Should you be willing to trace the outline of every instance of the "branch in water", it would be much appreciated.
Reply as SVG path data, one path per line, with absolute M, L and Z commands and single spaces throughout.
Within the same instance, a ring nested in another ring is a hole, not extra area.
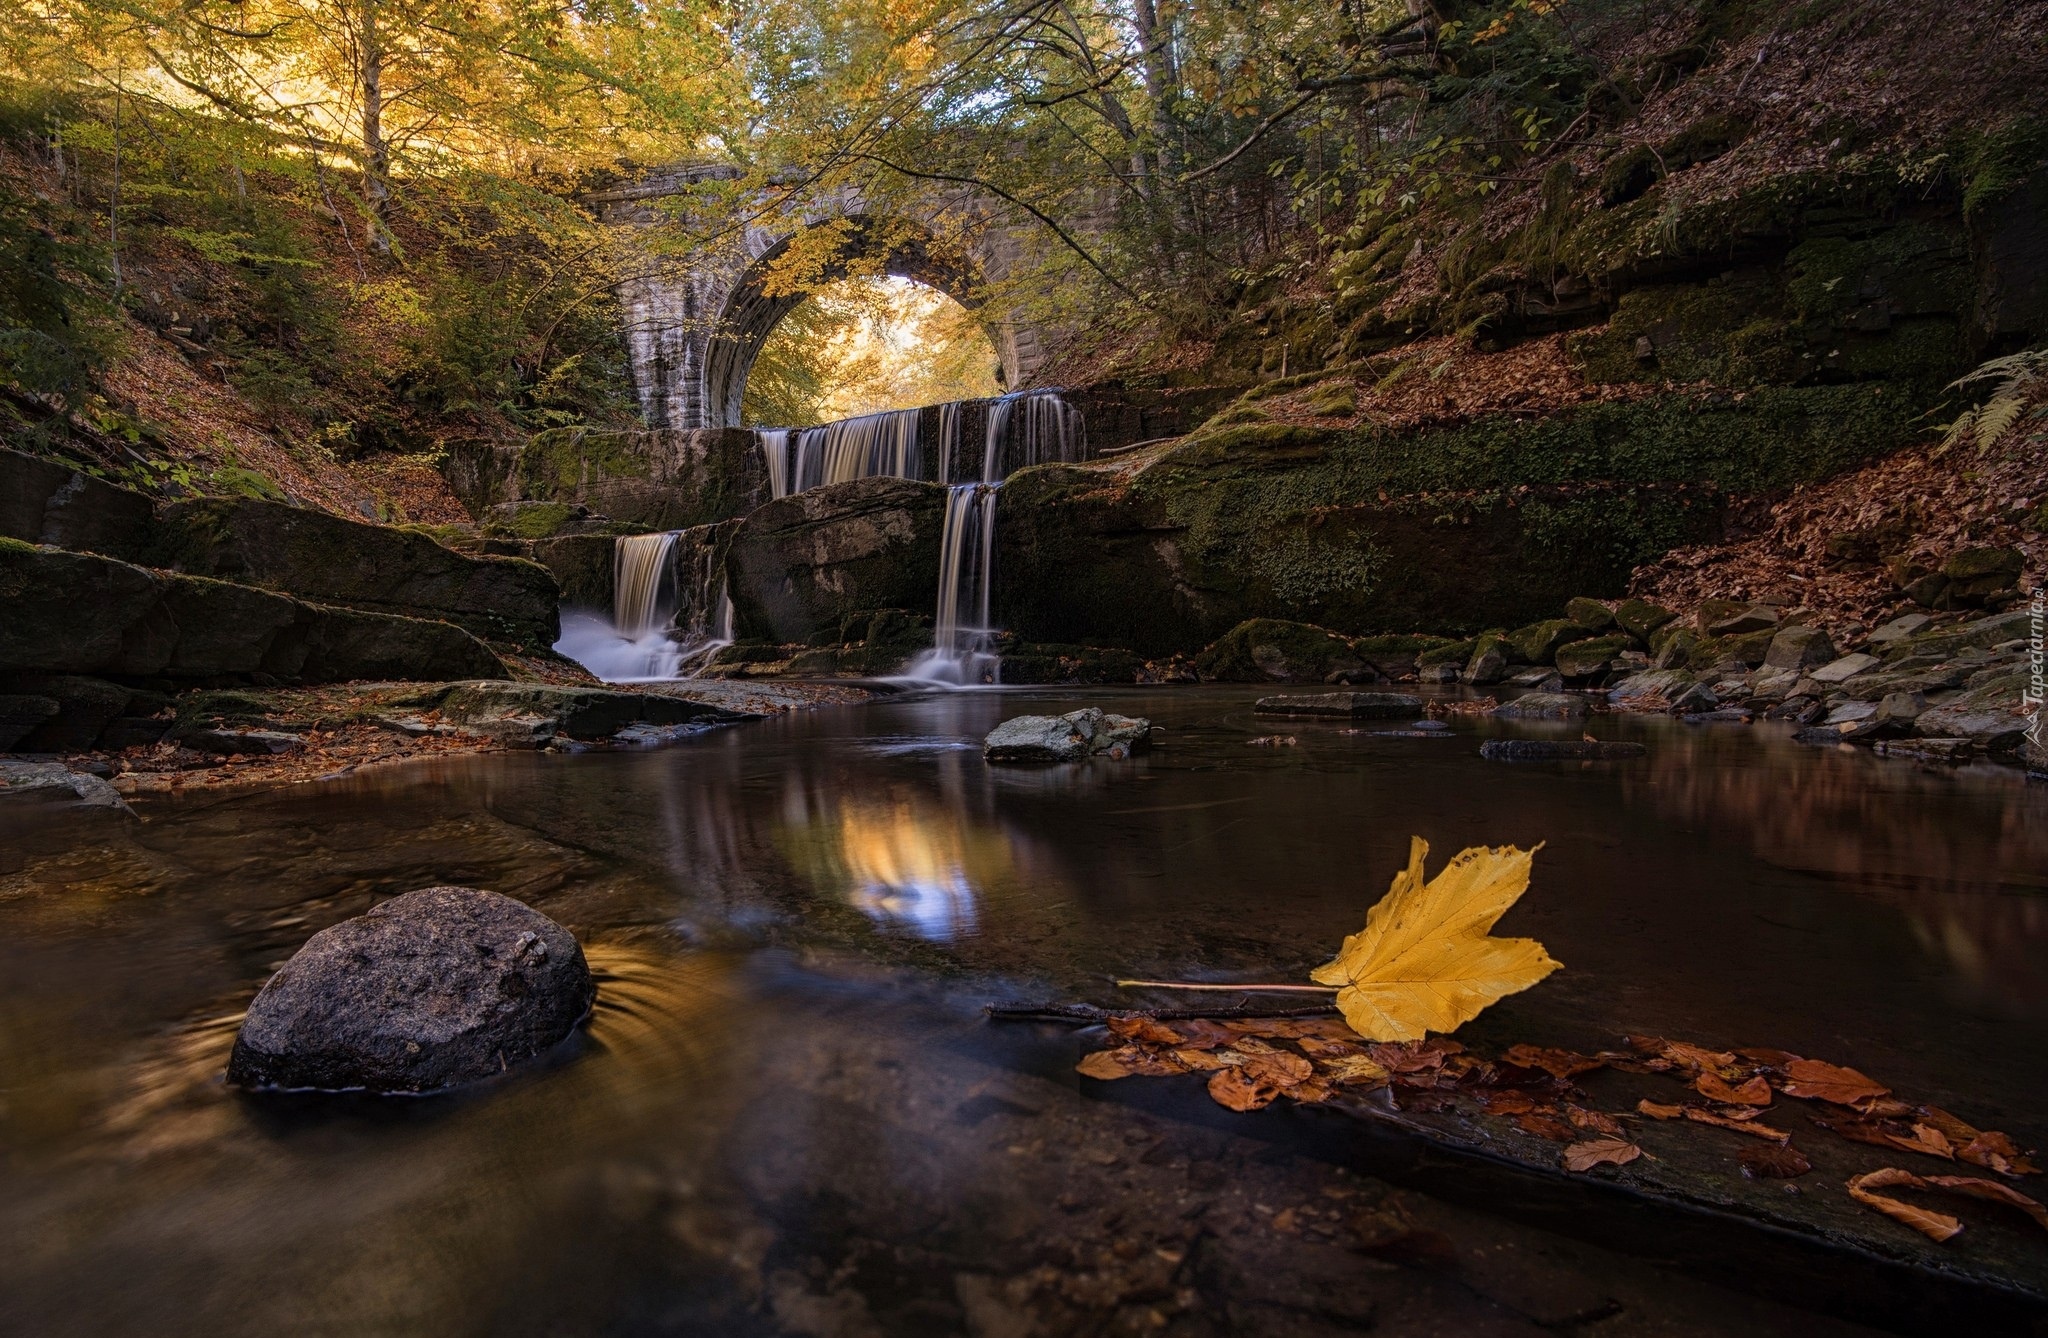
M 1334 995 L 1339 990 L 1335 987 L 1307 984 L 1281 983 L 1244 983 L 1240 984 L 1129 980 L 1117 980 L 1116 985 L 1121 988 L 1149 988 L 1217 992 L 1265 992 L 1308 993 Z
M 1328 1016 L 1337 1012 L 1333 1004 L 1287 1009 L 1258 1009 L 1242 1005 L 1218 1008 L 1194 1009 L 1134 1009 L 1112 1010 L 1089 1004 L 992 1004 L 985 1005 L 984 1011 L 994 1021 L 1055 1021 L 1082 1024 L 1099 1024 L 1118 1019 L 1142 1019 L 1162 1021 L 1189 1020 L 1267 1019 L 1274 1020 Z

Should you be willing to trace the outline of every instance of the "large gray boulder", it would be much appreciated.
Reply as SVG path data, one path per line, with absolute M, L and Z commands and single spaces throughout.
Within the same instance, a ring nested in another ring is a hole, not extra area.
M 1101 754 L 1122 758 L 1149 745 L 1151 725 L 1148 720 L 1107 713 L 1091 706 L 1062 716 L 1019 716 L 1002 723 L 985 738 L 984 757 L 991 762 L 1070 762 Z
M 151 570 L 100 556 L 38 547 L 0 537 L 0 672 L 210 680 L 255 675 L 315 683 L 364 679 L 437 680 L 507 677 L 503 663 L 480 640 L 450 623 L 320 606 L 264 590 L 217 580 Z
M 244 1087 L 417 1093 L 441 1090 L 489 1078 L 543 1053 L 566 1037 L 591 1009 L 596 989 L 579 944 L 567 930 L 524 904 L 492 892 L 460 887 L 433 887 L 405 894 L 314 935 L 265 985 L 250 1006 L 229 1060 L 228 1079 Z
M 321 604 L 428 620 L 449 620 L 479 635 L 540 647 L 551 646 L 558 637 L 559 586 L 547 567 L 519 558 L 470 555 L 453 551 L 419 531 L 358 521 L 287 504 L 243 498 L 203 498 L 169 504 L 158 515 L 152 559 L 162 567 L 285 593 Z

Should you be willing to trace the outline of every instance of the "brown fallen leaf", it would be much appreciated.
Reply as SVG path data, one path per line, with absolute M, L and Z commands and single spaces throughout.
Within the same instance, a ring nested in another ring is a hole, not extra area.
M 1958 1155 L 1966 1162 L 2009 1175 L 2029 1175 L 2040 1174 L 2039 1170 L 2006 1134 L 1994 1131 L 1986 1131 L 1979 1134 L 1961 1149 Z
M 1184 1046 L 1189 1043 L 1183 1033 L 1161 1021 L 1139 1017 L 1121 1017 L 1109 1019 L 1105 1026 L 1113 1033 L 1131 1042 L 1168 1046 Z
M 1681 1105 L 1658 1103 L 1645 1098 L 1638 1101 L 1637 1112 L 1654 1119 L 1663 1120 L 1683 1119 L 1686 1108 Z
M 1971 1196 L 2007 1204 L 2025 1213 L 2044 1229 L 2048 1231 L 2048 1209 L 2038 1201 L 1997 1182 L 1975 1177 L 1949 1176 L 1929 1176 L 1924 1178 L 1927 1183 Z
M 1480 1095 L 1479 1102 L 1487 1113 L 1502 1117 L 1511 1117 L 1527 1113 L 1536 1109 L 1537 1105 L 1535 1098 L 1522 1091 L 1510 1089 L 1487 1092 Z
M 1893 1135 L 1893 1143 L 1913 1151 L 1922 1152 L 1950 1160 L 1954 1159 L 1955 1151 L 1948 1139 L 1937 1129 L 1927 1123 L 1914 1123 L 1909 1126 L 1910 1134 L 1903 1136 Z
M 1347 1086 L 1379 1087 L 1388 1084 L 1389 1076 L 1386 1070 L 1366 1055 L 1340 1055 L 1317 1059 L 1318 1075 L 1331 1083 Z
M 1185 1065 L 1188 1070 L 1208 1072 L 1245 1063 L 1246 1056 L 1233 1049 L 1224 1048 L 1213 1050 L 1180 1049 L 1169 1052 L 1175 1060 Z
M 1799 1059 L 1785 1065 L 1782 1090 L 1788 1095 L 1805 1099 L 1820 1100 L 1847 1106 L 1861 1100 L 1888 1095 L 1891 1090 L 1856 1070 L 1810 1059 Z
M 1336 1095 L 1337 1087 L 1320 1074 L 1284 1089 L 1285 1095 L 1291 1100 L 1306 1104 L 1318 1103 L 1329 1100 Z
M 1604 1060 L 1557 1048 L 1539 1047 L 1518 1043 L 1507 1050 L 1502 1057 L 1506 1062 L 1524 1068 L 1539 1069 L 1559 1079 L 1568 1079 L 1582 1073 L 1605 1067 Z
M 1708 1072 L 1731 1080 L 1741 1078 L 1742 1072 L 1733 1053 L 1714 1051 L 1684 1042 L 1666 1042 L 1661 1056 L 1690 1073 Z
M 1763 1108 L 1743 1105 L 1728 1105 L 1718 1104 L 1710 1107 L 1714 1113 L 1726 1119 L 1737 1121 L 1749 1121 L 1761 1117 L 1765 1112 Z
M 1884 1168 L 1852 1177 L 1847 1183 L 1848 1194 L 1858 1202 L 1922 1232 L 1939 1242 L 1945 1242 L 1963 1230 L 1963 1225 L 1958 1218 L 1915 1206 L 1894 1198 L 1874 1193 L 1874 1189 L 1898 1186 L 1924 1187 L 1924 1182 L 1909 1172 L 1894 1168 Z
M 1714 1073 L 1702 1071 L 1695 1080 L 1693 1088 L 1709 1099 L 1722 1104 L 1765 1107 L 1771 1104 L 1773 1098 L 1769 1082 L 1762 1076 L 1753 1077 L 1737 1085 L 1732 1085 Z
M 1240 1067 L 1228 1067 L 1214 1073 L 1207 1084 L 1208 1093 L 1217 1103 L 1237 1112 L 1245 1112 L 1261 1108 L 1271 1103 L 1281 1093 L 1279 1086 L 1247 1077 Z
M 1337 1058 L 1369 1055 L 1368 1049 L 1364 1045 L 1345 1041 L 1335 1041 L 1313 1036 L 1299 1038 L 1297 1043 L 1302 1051 L 1313 1059 Z
M 1566 1103 L 1564 1110 L 1566 1117 L 1572 1125 L 1581 1130 L 1600 1134 L 1620 1139 L 1625 1133 L 1624 1127 L 1610 1115 Z
M 1767 1139 L 1781 1144 L 1788 1142 L 1791 1136 L 1789 1132 L 1771 1127 L 1753 1119 L 1747 1120 L 1736 1120 L 1696 1107 L 1683 1107 L 1684 1118 L 1691 1121 L 1728 1129 L 1762 1139 Z
M 1573 1143 L 1563 1150 L 1562 1159 L 1565 1169 L 1572 1172 L 1585 1172 L 1602 1164 L 1622 1165 L 1634 1161 L 1643 1154 L 1641 1148 L 1621 1138 L 1609 1137 Z
M 1784 1065 L 1802 1058 L 1787 1051 L 1765 1047 L 1753 1047 L 1751 1048 L 1739 1048 L 1735 1053 L 1740 1057 L 1769 1068 L 1782 1069 Z
M 1432 879 L 1423 878 L 1428 843 L 1414 838 L 1408 864 L 1369 912 L 1364 930 L 1347 937 L 1337 957 L 1310 974 L 1316 983 L 1338 987 L 1336 1002 L 1346 1021 L 1363 1036 L 1382 1042 L 1416 1040 L 1431 1032 L 1450 1033 L 1501 997 L 1532 987 L 1559 966 L 1536 940 L 1491 937 L 1492 927 L 1527 889 L 1535 850 L 1474 847 L 1460 852 Z
M 1314 1065 L 1303 1056 L 1286 1052 L 1250 1055 L 1240 1069 L 1248 1080 L 1268 1083 L 1281 1088 L 1291 1087 L 1312 1077 L 1314 1073 Z
M 1162 1076 L 1186 1072 L 1187 1066 L 1168 1056 L 1133 1044 L 1114 1049 L 1092 1052 L 1075 1067 L 1083 1075 L 1103 1080 L 1112 1080 L 1128 1076 Z
M 1864 1115 L 1879 1118 L 1895 1118 L 1920 1114 L 1922 1108 L 1890 1096 L 1867 1097 L 1851 1104 L 1852 1108 Z
M 1416 1042 L 1398 1043 L 1373 1043 L 1367 1050 L 1375 1060 L 1392 1073 L 1409 1074 L 1441 1068 L 1448 1057 L 1463 1052 L 1463 1045 L 1446 1037 L 1439 1036 Z
M 1514 1123 L 1522 1131 L 1557 1142 L 1570 1143 L 1578 1138 L 1578 1132 L 1555 1114 L 1545 1110 L 1537 1110 L 1517 1116 Z
M 1249 1035 L 1272 1039 L 1296 1039 L 1312 1037 L 1333 1041 L 1361 1042 L 1362 1038 L 1339 1016 L 1308 1018 L 1233 1018 L 1210 1024 L 1234 1035 Z
M 1754 1145 L 1744 1147 L 1738 1158 L 1743 1174 L 1750 1178 L 1796 1178 L 1810 1172 L 1812 1168 L 1810 1161 L 1788 1142 L 1784 1144 Z

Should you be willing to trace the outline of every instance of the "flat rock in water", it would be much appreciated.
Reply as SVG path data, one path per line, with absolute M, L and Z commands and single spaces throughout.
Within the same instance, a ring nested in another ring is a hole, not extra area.
M 1528 693 L 1505 702 L 1493 709 L 1491 715 L 1507 718 L 1538 719 L 1575 719 L 1587 715 L 1591 704 L 1588 698 L 1582 695 L 1559 692 L 1538 691 Z
M 0 760 L 0 805 L 7 809 L 35 805 L 70 805 L 115 810 L 125 815 L 132 812 L 112 785 L 100 777 L 70 769 L 59 763 L 38 763 Z
M 1151 726 L 1148 720 L 1109 713 L 1090 707 L 1060 716 L 1019 716 L 1003 722 L 986 736 L 983 749 L 986 760 L 997 762 L 1069 762 L 1100 754 L 1122 758 L 1149 745 Z
M 1566 760 L 1619 760 L 1643 757 L 1646 752 L 1645 745 L 1635 742 L 1613 741 L 1516 739 L 1491 739 L 1482 745 L 1481 756 L 1488 760 L 1515 761 Z
M 1257 714 L 1291 716 L 1325 716 L 1351 718 L 1407 718 L 1419 712 L 1423 704 L 1419 698 L 1407 694 L 1379 692 L 1332 692 L 1328 693 L 1276 695 L 1258 699 L 1254 709 Z
M 416 1093 L 437 1091 L 488 1078 L 542 1053 L 567 1036 L 593 1005 L 595 986 L 579 945 L 569 932 L 532 908 L 496 893 L 463 887 L 433 887 L 404 894 L 315 935 L 268 981 L 252 1003 L 233 1048 L 227 1077 L 245 1087 Z

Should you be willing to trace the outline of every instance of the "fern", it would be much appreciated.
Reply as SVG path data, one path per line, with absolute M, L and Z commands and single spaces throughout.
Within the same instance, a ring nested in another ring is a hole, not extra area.
M 1950 390 L 1987 382 L 1994 383 L 1989 397 L 1980 405 L 1963 410 L 1945 430 L 1937 455 L 1960 445 L 1973 442 L 1980 454 L 1987 453 L 2012 431 L 2031 402 L 2048 396 L 2048 348 L 2025 350 L 1988 361 L 1951 383 Z

